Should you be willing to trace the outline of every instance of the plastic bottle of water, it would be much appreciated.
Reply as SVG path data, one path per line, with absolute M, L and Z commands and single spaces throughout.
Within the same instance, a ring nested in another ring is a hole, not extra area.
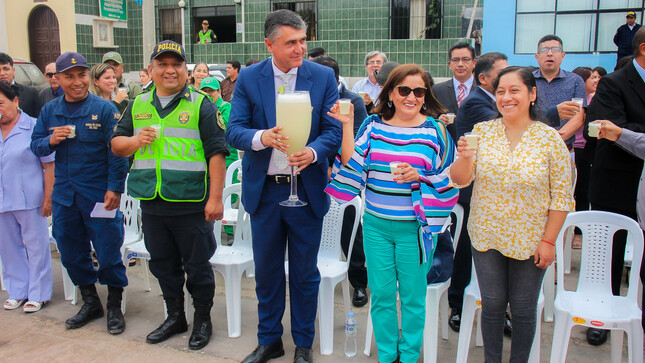
M 348 315 L 345 326 L 346 341 L 345 342 L 345 355 L 348 357 L 352 357 L 356 355 L 357 349 L 356 337 L 357 331 L 357 322 L 354 316 L 354 312 L 349 312 Z

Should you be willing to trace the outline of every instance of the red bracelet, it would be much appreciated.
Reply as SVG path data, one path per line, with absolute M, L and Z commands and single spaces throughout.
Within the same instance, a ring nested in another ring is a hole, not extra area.
M 551 245 L 555 247 L 555 243 L 549 241 L 544 239 L 541 239 L 541 241 Z

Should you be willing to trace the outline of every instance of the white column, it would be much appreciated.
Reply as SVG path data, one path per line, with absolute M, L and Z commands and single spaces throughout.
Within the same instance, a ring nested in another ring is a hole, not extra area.
M 143 44 L 143 60 L 142 64 L 146 67 L 149 63 L 150 56 L 156 43 L 155 24 L 155 10 L 154 1 L 150 0 L 144 0 L 142 4 L 142 22 Z
M 5 53 L 9 53 L 8 34 L 6 23 L 5 0 L 0 0 L 0 51 Z

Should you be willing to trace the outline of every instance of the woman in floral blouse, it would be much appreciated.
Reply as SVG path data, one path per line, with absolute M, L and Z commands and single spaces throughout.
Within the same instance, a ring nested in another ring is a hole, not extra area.
M 511 307 L 513 331 L 510 362 L 527 362 L 535 332 L 537 302 L 545 270 L 555 258 L 555 241 L 568 212 L 574 209 L 571 187 L 570 156 L 564 143 L 556 130 L 536 120 L 534 105 L 537 97 L 535 78 L 525 67 L 509 67 L 502 71 L 494 83 L 497 106 L 503 117 L 477 124 L 473 131 L 478 137 L 478 149 L 469 149 L 465 136 L 458 141 L 458 160 L 451 166 L 449 174 L 454 186 L 464 187 L 475 181 L 471 204 L 471 211 L 468 229 L 472 242 L 474 261 L 482 297 L 482 326 L 486 362 L 501 362 L 504 321 L 507 304 Z

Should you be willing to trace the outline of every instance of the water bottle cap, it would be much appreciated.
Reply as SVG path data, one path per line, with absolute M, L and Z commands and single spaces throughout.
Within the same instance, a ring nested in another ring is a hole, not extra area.
M 354 317 L 354 312 L 349 312 L 348 315 L 350 317 Z

